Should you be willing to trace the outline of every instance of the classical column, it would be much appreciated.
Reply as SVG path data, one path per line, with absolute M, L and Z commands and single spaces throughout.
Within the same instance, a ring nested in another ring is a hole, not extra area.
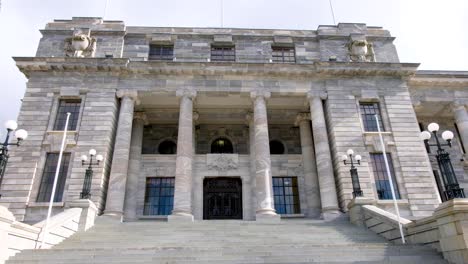
M 272 181 L 271 166 L 268 129 L 266 103 L 266 99 L 270 97 L 270 93 L 262 91 L 255 91 L 250 93 L 254 103 L 254 128 L 255 134 L 254 138 L 255 142 L 255 164 L 256 172 L 255 176 L 256 186 L 256 197 L 257 201 L 256 220 L 274 221 L 279 220 L 279 215 L 276 214 L 274 207 Z
M 140 173 L 140 165 L 142 149 L 143 133 L 144 126 L 146 122 L 146 116 L 144 112 L 135 112 L 133 119 L 132 135 L 130 147 L 129 164 L 128 169 L 128 173 L 125 196 L 124 213 L 124 219 L 136 220 L 137 216 L 136 212 L 137 208 L 137 202 L 138 184 Z
M 127 176 L 129 161 L 130 146 L 134 108 L 135 103 L 138 103 L 137 92 L 130 90 L 119 90 L 116 97 L 121 98 L 121 103 L 114 148 L 112 163 L 107 194 L 105 213 L 107 215 L 111 215 L 122 216 L 124 211 L 124 201 L 126 188 Z
M 298 125 L 300 129 L 300 137 L 302 153 L 302 160 L 304 172 L 305 192 L 307 208 L 307 217 L 320 217 L 320 210 L 321 206 L 319 188 L 317 170 L 316 161 L 313 143 L 312 139 L 311 126 L 309 121 L 310 119 L 310 114 L 306 113 L 300 113 L 296 119 L 296 126 Z
M 256 208 L 256 188 L 255 177 L 256 173 L 255 164 L 255 133 L 254 124 L 253 113 L 249 112 L 246 116 L 246 122 L 248 126 L 249 132 L 249 143 L 250 165 L 250 174 L 249 181 L 245 183 L 249 189 L 249 196 L 244 197 L 249 203 L 249 207 L 250 209 L 246 217 L 247 220 L 255 220 L 255 216 L 254 211 Z
M 319 183 L 320 195 L 322 211 L 322 218 L 326 220 L 332 220 L 341 215 L 338 204 L 337 193 L 335 183 L 330 150 L 325 118 L 324 114 L 322 101 L 327 98 L 326 93 L 321 93 L 309 92 L 308 95 L 310 106 L 313 135 L 316 157 L 317 170 Z
M 452 104 L 452 108 L 454 115 L 455 121 L 458 128 L 461 140 L 463 144 L 463 146 L 466 152 L 465 157 L 467 157 L 468 159 L 468 115 L 466 107 L 464 104 L 456 103 Z
M 177 90 L 176 94 L 180 99 L 180 105 L 178 129 L 177 151 L 176 160 L 175 182 L 174 201 L 174 207 L 172 213 L 168 218 L 169 221 L 193 221 L 192 207 L 191 203 L 192 199 L 192 164 L 194 151 L 193 144 L 193 100 L 196 96 L 196 91 L 189 89 Z

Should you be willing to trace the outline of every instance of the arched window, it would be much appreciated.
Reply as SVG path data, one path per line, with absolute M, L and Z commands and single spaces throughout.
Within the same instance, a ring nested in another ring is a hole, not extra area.
M 211 153 L 233 153 L 233 146 L 230 140 L 226 138 L 219 138 L 215 140 L 214 140 L 211 145 Z
M 277 140 L 273 140 L 269 142 L 270 148 L 270 154 L 284 154 L 285 150 L 284 145 L 279 141 Z
M 177 148 L 177 147 L 176 143 L 170 140 L 165 140 L 159 144 L 158 149 L 158 153 L 161 154 L 176 154 Z

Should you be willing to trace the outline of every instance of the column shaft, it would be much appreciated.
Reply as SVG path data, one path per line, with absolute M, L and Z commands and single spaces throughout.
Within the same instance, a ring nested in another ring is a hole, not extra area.
M 468 153 L 468 114 L 466 109 L 464 105 L 457 105 L 459 106 L 455 106 L 453 110 L 455 119 L 460 135 L 461 140 L 463 144 L 463 146 L 466 152 L 467 155 Z
M 134 107 L 134 99 L 128 96 L 124 95 L 121 100 L 121 104 L 114 149 L 108 189 L 105 213 L 109 215 L 115 215 L 122 216 L 124 209 L 124 202 L 129 161 L 129 157 L 131 136 Z
M 316 161 L 313 143 L 312 139 L 311 126 L 308 119 L 302 118 L 299 123 L 300 131 L 300 135 L 302 154 L 304 174 L 305 188 L 305 194 L 307 206 L 307 217 L 319 217 L 321 204 Z
M 141 159 L 142 148 L 143 134 L 144 124 L 145 122 L 143 113 L 136 113 L 135 118 L 133 122 L 132 135 L 130 147 L 128 174 L 127 180 L 125 197 L 124 216 L 127 219 L 135 220 L 137 217 L 137 204 L 138 182 L 140 177 Z
M 180 102 L 179 125 L 178 130 L 177 151 L 176 162 L 175 181 L 174 204 L 174 208 L 169 218 L 170 221 L 177 220 L 186 220 L 193 221 L 192 208 L 191 204 L 192 196 L 192 174 L 193 148 L 193 101 L 188 95 L 182 95 Z
M 310 97 L 310 107 L 314 142 L 315 148 L 317 168 L 322 209 L 322 217 L 327 220 L 335 218 L 340 215 L 337 196 L 331 157 L 325 119 L 321 97 L 316 96 Z
M 266 104 L 264 96 L 255 96 L 254 101 L 254 120 L 255 142 L 255 158 L 256 176 L 255 174 L 256 182 L 256 194 L 257 204 L 256 217 L 257 219 L 272 216 L 276 216 L 273 200 L 273 194 L 272 181 L 271 166 L 269 142 L 268 128 Z

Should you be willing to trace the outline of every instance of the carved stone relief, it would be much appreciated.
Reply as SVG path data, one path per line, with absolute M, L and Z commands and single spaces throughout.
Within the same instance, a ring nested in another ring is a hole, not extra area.
M 348 48 L 350 61 L 355 62 L 374 62 L 375 60 L 374 51 L 372 43 L 368 43 L 366 39 L 353 39 L 353 37 L 347 45 Z
M 207 166 L 209 170 L 226 171 L 230 170 L 234 170 L 238 168 L 239 159 L 238 158 L 238 154 L 226 154 L 222 153 L 224 154 L 207 154 Z
M 90 36 L 90 29 L 81 29 L 79 30 L 75 30 L 72 37 L 66 38 L 65 43 L 65 51 L 67 57 L 94 57 L 95 52 L 96 48 L 96 39 Z

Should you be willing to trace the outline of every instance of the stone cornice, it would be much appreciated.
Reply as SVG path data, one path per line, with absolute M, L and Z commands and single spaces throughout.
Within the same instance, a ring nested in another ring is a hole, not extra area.
M 111 72 L 114 74 L 148 74 L 171 75 L 239 75 L 274 77 L 305 78 L 315 77 L 317 78 L 340 77 L 383 76 L 400 77 L 409 77 L 415 74 L 419 64 L 413 63 L 387 63 L 337 62 L 318 62 L 305 64 L 250 63 L 208 62 L 173 62 L 151 61 L 131 61 L 125 58 L 85 58 L 55 57 L 13 57 L 18 67 L 27 77 L 33 72 L 81 72 L 79 73 Z
M 432 87 L 436 86 L 447 87 L 468 87 L 468 71 L 417 71 L 415 75 L 409 81 L 409 86 L 428 86 Z

